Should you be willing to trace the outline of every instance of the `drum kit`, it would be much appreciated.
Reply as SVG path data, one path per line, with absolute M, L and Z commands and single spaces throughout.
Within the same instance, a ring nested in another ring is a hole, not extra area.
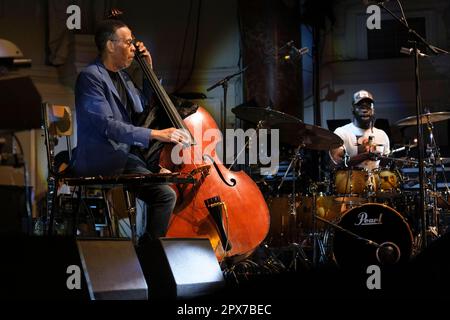
M 281 143 L 287 143 L 295 150 L 285 174 L 276 182 L 277 186 L 266 197 L 271 216 L 271 228 L 266 241 L 269 247 L 296 247 L 296 258 L 304 259 L 312 266 L 322 263 L 335 263 L 342 267 L 368 266 L 372 264 L 391 264 L 404 262 L 423 249 L 420 230 L 421 224 L 418 201 L 417 178 L 410 175 L 408 171 L 417 174 L 418 160 L 408 157 L 394 157 L 398 152 L 412 149 L 417 145 L 405 145 L 392 151 L 387 155 L 376 155 L 383 165 L 371 170 L 355 167 L 342 167 L 331 170 L 329 180 L 309 183 L 309 192 L 303 194 L 296 190 L 296 181 L 302 176 L 301 169 L 303 160 L 301 150 L 307 149 L 326 152 L 344 144 L 340 137 L 330 131 L 314 125 L 309 125 L 290 115 L 270 109 L 242 107 L 237 107 L 232 110 L 238 118 L 274 129 L 279 129 Z M 427 150 L 427 156 L 424 160 L 426 188 L 425 207 L 427 218 L 427 235 L 434 239 L 440 236 L 445 230 L 441 217 L 442 212 L 449 209 L 450 192 L 446 181 L 444 164 L 450 162 L 440 157 L 440 153 L 433 133 L 433 123 L 450 119 L 450 112 L 425 113 L 420 117 L 421 123 L 428 126 L 430 139 Z M 287 194 L 280 194 L 281 187 L 292 170 L 292 190 Z M 396 122 L 397 127 L 415 126 L 416 117 L 408 117 Z M 444 177 L 443 189 L 439 187 L 437 176 L 442 173 Z

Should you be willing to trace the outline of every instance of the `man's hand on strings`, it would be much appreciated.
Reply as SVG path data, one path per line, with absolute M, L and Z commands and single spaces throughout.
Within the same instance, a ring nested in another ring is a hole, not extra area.
M 183 145 L 189 145 L 190 141 L 190 137 L 189 136 L 184 130 L 178 129 L 171 127 L 173 128 L 162 129 L 164 130 L 159 130 L 153 129 L 151 133 L 151 138 L 154 139 L 164 142 L 170 142 Z
M 136 50 L 137 50 L 136 54 L 138 54 L 143 57 L 145 61 L 149 64 L 150 67 L 153 68 L 152 62 L 152 58 L 150 53 L 145 46 L 143 42 L 139 41 L 138 40 L 135 44 Z

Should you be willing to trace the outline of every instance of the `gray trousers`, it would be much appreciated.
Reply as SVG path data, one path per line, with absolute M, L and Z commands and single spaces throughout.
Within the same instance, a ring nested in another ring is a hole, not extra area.
M 156 183 L 140 187 L 139 186 L 133 187 L 132 191 L 136 192 L 136 196 L 147 204 L 147 218 L 146 220 L 147 224 L 145 229 L 148 236 L 152 239 L 157 239 L 166 235 L 170 216 L 176 204 L 176 193 L 169 185 L 165 184 Z M 129 174 L 133 173 L 138 174 L 144 174 L 153 173 L 147 169 L 145 162 L 136 155 L 130 153 L 124 171 L 125 174 Z

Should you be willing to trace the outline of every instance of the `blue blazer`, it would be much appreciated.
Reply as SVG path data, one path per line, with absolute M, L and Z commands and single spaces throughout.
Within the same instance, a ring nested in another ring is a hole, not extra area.
M 97 59 L 83 70 L 79 75 L 76 82 L 75 95 L 77 126 L 77 146 L 75 150 L 72 165 L 75 174 L 83 176 L 90 175 L 108 175 L 119 174 L 123 171 L 131 146 L 136 146 L 144 148 L 148 147 L 150 140 L 151 129 L 134 126 L 105 67 L 101 61 Z M 123 71 L 118 72 L 123 81 L 134 111 L 138 113 L 143 112 L 146 104 L 146 99 L 134 85 L 127 73 Z

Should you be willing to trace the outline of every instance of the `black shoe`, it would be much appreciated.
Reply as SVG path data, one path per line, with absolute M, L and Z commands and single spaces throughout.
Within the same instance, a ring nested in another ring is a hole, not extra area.
M 136 247 L 140 247 L 144 246 L 148 244 L 153 240 L 148 232 L 145 232 L 138 240 Z

